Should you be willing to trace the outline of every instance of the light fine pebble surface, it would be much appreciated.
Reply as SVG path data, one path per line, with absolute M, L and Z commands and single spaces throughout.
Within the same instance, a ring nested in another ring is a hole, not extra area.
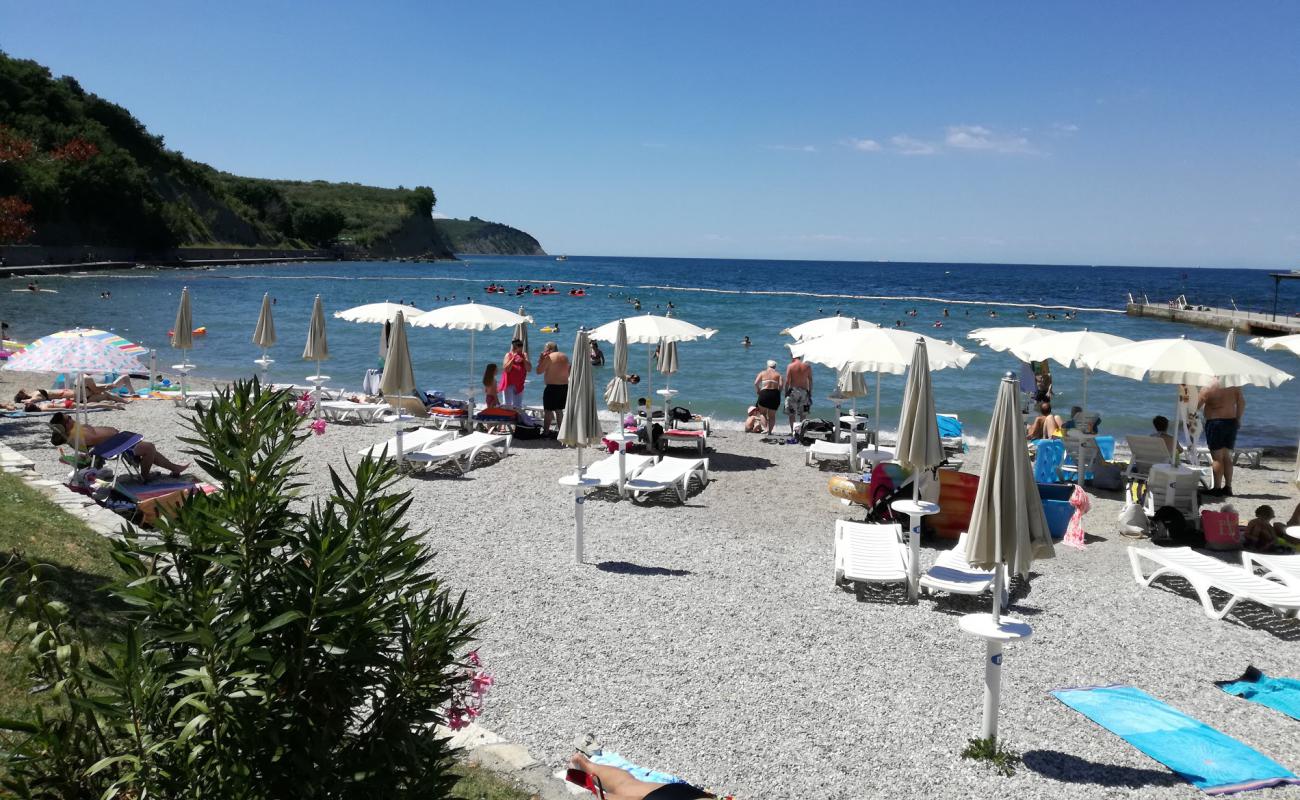
M 832 583 L 832 531 L 836 518 L 862 519 L 862 508 L 843 506 L 825 490 L 833 469 L 804 466 L 802 448 L 734 431 L 710 437 L 710 483 L 681 505 L 668 493 L 641 505 L 596 492 L 585 504 L 587 543 L 584 563 L 574 563 L 574 496 L 556 482 L 576 464 L 576 453 L 549 440 L 518 442 L 500 463 L 484 455 L 465 478 L 445 469 L 400 480 L 413 497 L 410 520 L 437 553 L 436 567 L 481 620 L 481 655 L 497 679 L 482 723 L 557 767 L 571 754 L 574 736 L 586 732 L 635 762 L 746 798 L 873 797 L 1191 798 L 1200 795 L 1191 785 L 1047 694 L 1054 688 L 1117 683 L 1133 685 L 1268 755 L 1293 771 L 1300 769 L 1300 721 L 1218 690 L 1212 681 L 1237 677 L 1249 663 L 1273 675 L 1300 676 L 1300 620 L 1283 620 L 1248 602 L 1224 621 L 1209 620 L 1186 584 L 1176 580 L 1145 589 L 1134 583 L 1117 523 L 1119 494 L 1097 495 L 1085 522 L 1091 540 L 1083 552 L 1057 545 L 1055 559 L 1035 562 L 1028 592 L 1018 588 L 1011 613 L 1033 625 L 1033 638 L 1006 649 L 1001 715 L 1002 741 L 1025 760 L 1012 778 L 960 757 L 960 750 L 980 730 L 984 646 L 958 629 L 961 614 L 988 611 L 989 598 L 924 598 L 913 606 L 900 588 L 872 589 L 862 599 Z M 394 426 L 332 424 L 303 445 L 308 493 L 328 492 L 328 468 L 391 436 Z M 182 412 L 165 401 L 136 401 L 123 411 L 94 414 L 90 422 L 141 432 L 169 457 L 181 454 Z M 1298 501 L 1290 463 L 1267 459 L 1261 469 L 1237 468 L 1235 505 L 1245 518 L 1267 501 L 1285 518 Z M 2 441 L 32 457 L 43 475 L 63 477 L 43 419 L 0 421 Z M 45 385 L 46 377 L 4 374 L 0 389 L 8 396 L 16 385 Z M 1300 798 L 1300 786 L 1269 790 L 1260 797 Z M 983 452 L 967 453 L 963 469 L 978 473 Z M 932 561 L 940 544 L 926 545 L 922 565 Z

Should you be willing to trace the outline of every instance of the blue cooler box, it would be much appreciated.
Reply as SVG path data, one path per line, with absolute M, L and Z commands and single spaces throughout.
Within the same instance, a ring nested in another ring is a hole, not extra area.
M 1038 487 L 1050 533 L 1054 540 L 1063 539 L 1070 521 L 1075 509 L 1070 505 L 1069 500 L 1075 488 L 1074 484 L 1045 484 L 1039 483 Z

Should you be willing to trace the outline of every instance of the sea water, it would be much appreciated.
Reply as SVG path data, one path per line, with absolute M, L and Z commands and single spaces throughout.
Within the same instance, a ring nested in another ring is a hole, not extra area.
M 250 342 L 264 291 L 275 297 L 274 318 L 278 336 L 270 375 L 275 381 L 300 383 L 317 368 L 301 359 L 313 298 L 319 292 L 328 314 L 367 302 L 408 302 L 423 310 L 471 300 L 526 312 L 536 320 L 529 333 L 533 357 L 549 339 L 570 353 L 578 326 L 592 327 L 636 313 L 664 313 L 671 302 L 675 317 L 718 331 L 711 339 L 679 344 L 680 371 L 670 378 L 676 404 L 736 427 L 754 400 L 753 377 L 773 358 L 782 370 L 789 359 L 783 330 L 806 320 L 842 313 L 960 343 L 979 355 L 968 367 L 933 374 L 937 410 L 958 414 L 977 442 L 985 430 L 1002 374 L 1019 368 L 1014 357 L 978 346 L 965 335 L 977 327 L 1035 324 L 1051 331 L 1089 328 L 1136 339 L 1182 336 L 1223 344 L 1225 332 L 1121 314 L 1129 292 L 1161 302 L 1183 294 L 1194 304 L 1272 311 L 1273 282 L 1263 270 L 689 259 L 502 257 L 471 256 L 448 263 L 344 262 L 226 267 L 202 270 L 133 270 L 40 278 L 40 285 L 59 294 L 0 292 L 0 318 L 9 323 L 9 338 L 27 340 L 76 325 L 108 329 L 158 351 L 162 370 L 181 360 L 168 340 L 182 286 L 191 288 L 194 325 L 207 327 L 188 358 L 200 376 L 223 379 L 252 376 L 260 353 Z M 505 355 L 511 330 L 477 333 L 473 376 L 468 362 L 470 333 L 412 328 L 409 339 L 418 384 L 456 396 L 479 382 L 484 364 Z M 1148 433 L 1153 414 L 1174 414 L 1175 389 L 1097 373 L 1088 382 L 1088 409 L 1101 413 L 1103 434 Z M 1246 388 L 1248 403 L 1240 443 L 1294 446 L 1300 431 L 1300 380 L 1275 389 Z M 365 370 L 377 364 L 380 326 L 331 319 L 327 327 L 331 358 L 322 366 L 334 385 L 359 390 Z M 1058 414 L 1081 401 L 1082 371 L 1052 365 Z M 888 432 L 897 426 L 904 377 L 887 375 L 881 381 L 881 428 Z M 813 416 L 831 417 L 834 373 L 816 366 Z M 1241 338 L 1238 348 L 1292 374 L 1300 372 L 1300 360 L 1288 353 L 1265 353 Z M 628 369 L 647 377 L 649 346 L 632 345 Z M 521 284 L 554 284 L 559 295 L 515 297 L 513 289 Z M 1283 284 L 1280 314 L 1296 310 L 1300 287 Z M 612 345 L 605 345 L 606 366 L 595 369 L 598 392 L 612 376 Z M 524 399 L 540 403 L 540 380 L 531 380 Z M 511 294 L 486 294 L 484 287 L 503 283 Z M 860 398 L 859 409 L 874 410 L 875 397 Z M 665 377 L 652 375 L 654 389 L 663 388 Z M 1064 320 L 1065 309 L 1078 309 L 1075 320 Z M 585 289 L 586 297 L 569 297 L 573 288 Z M 1036 321 L 1025 320 L 1029 308 L 1038 309 Z M 559 326 L 559 333 L 542 333 L 542 326 Z

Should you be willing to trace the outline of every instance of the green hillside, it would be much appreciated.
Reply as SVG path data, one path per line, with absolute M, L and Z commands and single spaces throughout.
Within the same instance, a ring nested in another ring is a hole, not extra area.
M 225 173 L 166 148 L 162 137 L 151 133 L 128 110 L 84 90 L 73 77 L 57 77 L 35 61 L 14 59 L 0 51 L 0 244 L 116 246 L 135 249 L 140 256 L 162 254 L 178 247 L 208 245 L 289 248 L 324 247 L 348 257 L 453 257 L 454 244 L 431 219 L 437 196 L 431 187 L 385 188 L 357 184 L 248 178 Z M 541 248 L 527 235 L 508 226 L 491 224 L 478 238 L 495 246 Z
M 472 215 L 468 220 L 442 219 L 436 221 L 436 226 L 449 238 L 454 252 L 462 254 L 547 255 L 535 238 L 521 230 L 499 223 L 486 221 Z

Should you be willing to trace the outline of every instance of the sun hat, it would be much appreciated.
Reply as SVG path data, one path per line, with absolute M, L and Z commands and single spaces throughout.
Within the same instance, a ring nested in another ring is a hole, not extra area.
M 769 359 L 767 362 L 767 366 L 770 368 L 775 368 L 777 364 L 778 363 L 774 360 Z

